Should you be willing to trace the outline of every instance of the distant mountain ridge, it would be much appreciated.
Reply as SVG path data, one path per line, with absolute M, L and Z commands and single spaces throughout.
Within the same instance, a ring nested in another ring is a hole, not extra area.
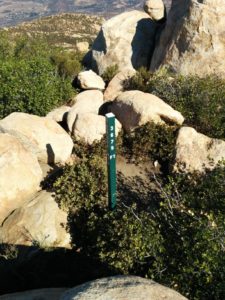
M 15 25 L 22 22 L 32 20 L 39 17 L 52 15 L 65 12 L 78 12 L 94 14 L 101 15 L 108 18 L 114 15 L 130 9 L 142 9 L 143 3 L 145 1 L 135 0 L 0 0 L 0 27 L 9 26 Z M 171 0 L 165 0 L 166 7 L 170 7 Z

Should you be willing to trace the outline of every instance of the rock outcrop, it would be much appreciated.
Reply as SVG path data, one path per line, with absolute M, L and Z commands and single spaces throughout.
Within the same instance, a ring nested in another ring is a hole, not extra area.
M 225 78 L 225 36 L 224 32 L 225 22 L 225 0 L 173 0 L 171 10 L 168 16 L 167 24 L 162 32 L 159 40 L 154 52 L 151 63 L 151 70 L 153 71 L 162 66 L 166 66 L 176 72 L 186 75 L 194 75 L 203 76 L 215 74 Z
M 104 90 L 105 88 L 105 84 L 102 78 L 94 72 L 91 70 L 87 71 L 83 71 L 79 73 L 77 77 L 78 81 L 78 83 L 82 89 L 87 90 L 94 90 L 92 89 Z
M 36 156 L 31 153 L 25 149 L 18 139 L 8 134 L 0 133 L 0 223 L 15 209 L 20 206 L 31 196 L 38 191 L 39 187 L 42 177 L 42 172 Z
M 105 117 L 91 113 L 86 113 L 84 114 L 78 114 L 77 117 L 74 127 L 73 133 L 76 138 L 76 139 L 81 140 L 81 139 L 86 143 L 91 145 L 94 141 L 100 141 L 106 133 L 106 122 Z M 116 125 L 115 123 L 116 130 L 116 134 L 117 136 L 121 128 L 121 124 L 116 120 Z
M 116 97 L 124 91 L 124 87 L 123 86 L 124 82 L 130 78 L 135 75 L 136 71 L 134 70 L 124 70 L 115 75 L 109 83 L 104 93 L 104 101 L 112 101 L 116 99 Z
M 116 277 L 111 277 L 95 280 L 76 287 L 67 291 L 61 296 L 60 300 L 104 300 L 108 299 L 111 300 L 113 299 L 118 300 L 163 300 L 161 299 L 170 300 L 188 300 L 178 293 L 151 280 L 146 279 L 134 276 L 114 276 Z
M 143 7 L 145 12 L 150 16 L 150 18 L 156 21 L 158 21 L 162 20 L 165 16 L 165 8 L 164 4 L 162 0 L 146 0 Z
M 103 94 L 101 91 L 95 90 L 91 90 L 89 91 L 85 91 L 77 95 L 75 99 L 75 103 L 72 107 L 70 111 L 68 113 L 67 120 L 67 124 L 69 129 L 72 134 L 74 129 L 74 124 L 76 120 L 78 114 L 91 113 L 98 115 L 100 107 L 101 107 L 104 102 L 103 101 Z
M 70 156 L 73 148 L 73 142 L 71 138 L 61 126 L 54 121 L 50 119 L 45 117 L 41 117 L 25 113 L 21 113 L 15 112 L 0 121 L 0 126 L 4 130 L 15 136 L 20 139 L 25 148 L 37 155 L 39 161 L 47 163 L 65 163 Z
M 116 117 L 122 125 L 124 129 L 128 132 L 136 127 L 144 124 L 148 122 L 160 123 L 163 124 L 167 121 L 177 124 L 181 125 L 184 120 L 183 116 L 177 111 L 167 104 L 162 100 L 154 95 L 135 90 L 133 91 L 128 91 L 124 92 L 118 96 L 116 100 L 111 104 L 110 110 L 114 113 Z
M 101 30 L 92 47 L 92 69 L 101 75 L 109 66 L 117 65 L 120 71 L 127 69 L 137 69 L 142 66 L 149 67 L 150 61 L 154 46 L 156 31 L 158 27 L 157 23 L 152 20 L 146 12 L 136 11 L 129 11 L 116 16 L 106 21 L 103 25 Z
M 176 171 L 181 170 L 179 171 L 192 172 L 197 171 L 202 172 L 206 169 L 213 170 L 220 160 L 225 159 L 225 141 L 210 138 L 198 132 L 194 129 L 190 127 L 182 127 L 179 132 L 176 144 L 176 153 L 174 170 Z
M 36 244 L 42 247 L 69 247 L 70 241 L 70 235 L 66 232 L 67 214 L 60 209 L 54 199 L 54 195 L 45 191 L 41 191 L 40 193 L 20 207 L 16 209 L 13 213 L 8 216 L 0 230 L 1 242 L 7 244 L 31 246 Z

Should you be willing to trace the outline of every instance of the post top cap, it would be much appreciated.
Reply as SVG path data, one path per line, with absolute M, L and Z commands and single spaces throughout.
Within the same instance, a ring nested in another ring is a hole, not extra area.
M 106 119 L 107 118 L 111 118 L 116 116 L 112 113 L 109 113 L 105 114 Z

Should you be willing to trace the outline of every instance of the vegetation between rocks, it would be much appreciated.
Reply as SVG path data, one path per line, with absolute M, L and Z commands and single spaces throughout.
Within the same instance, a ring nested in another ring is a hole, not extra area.
M 109 211 L 107 207 L 106 145 L 105 139 L 88 147 L 81 141 L 74 141 L 76 158 L 76 163 L 63 168 L 60 174 L 51 187 L 55 192 L 55 198 L 61 208 L 67 211 L 69 215 L 68 229 L 72 238 L 71 244 L 73 252 L 98 261 L 107 267 L 108 274 L 134 274 L 153 279 L 177 290 L 192 300 L 200 299 L 219 300 L 225 297 L 224 279 L 225 275 L 225 168 L 222 162 L 212 171 L 206 170 L 205 174 L 171 174 L 169 167 L 173 159 L 178 126 L 158 125 L 147 123 L 128 134 L 122 133 L 117 137 L 117 146 L 118 154 L 136 162 L 158 161 L 162 167 L 159 175 L 151 173 L 146 181 L 155 180 L 155 190 L 150 192 L 147 201 L 142 201 L 140 193 L 130 197 L 126 194 L 118 196 L 118 205 L 116 211 Z M 11 44 L 6 34 L 1 34 L 0 45 L 0 119 L 15 111 L 26 112 L 43 116 L 49 111 L 67 101 L 75 91 L 71 88 L 71 81 L 81 69 L 82 54 L 65 52 L 57 48 L 49 49 L 45 41 L 20 39 Z M 125 83 L 125 89 L 136 89 L 155 94 L 182 113 L 186 119 L 186 124 L 195 127 L 198 131 L 213 137 L 225 139 L 225 112 L 224 108 L 225 88 L 224 81 L 216 77 L 199 78 L 178 76 L 163 70 L 153 74 L 141 68 L 136 75 Z M 17 252 L 14 247 L 8 248 L 4 246 L 0 253 L 0 258 L 8 260 L 17 258 Z M 103 76 L 108 83 L 117 71 L 117 66 L 112 66 L 106 70 Z
M 204 78 L 200 78 L 196 76 L 184 76 L 172 74 L 165 69 L 162 69 L 156 73 L 152 73 L 143 68 L 141 68 L 134 77 L 126 81 L 124 85 L 126 90 L 135 90 L 135 89 L 154 94 L 163 100 L 177 110 L 182 113 L 186 120 L 185 123 L 189 126 L 193 127 L 198 131 L 211 137 L 225 139 L 225 108 L 224 104 L 225 94 L 225 81 L 215 76 L 209 76 Z
M 225 200 L 224 187 L 225 170 L 223 165 L 219 165 L 214 171 L 208 172 L 203 176 L 196 174 L 191 176 L 182 174 L 170 177 L 166 180 L 152 174 L 158 187 L 158 192 L 152 195 L 147 202 L 136 201 L 140 198 L 119 197 L 117 209 L 113 212 L 108 210 L 106 202 L 107 194 L 105 163 L 97 154 L 88 157 L 84 157 L 75 166 L 67 166 L 62 175 L 55 183 L 56 199 L 60 205 L 70 213 L 68 230 L 71 232 L 73 249 L 91 257 L 95 257 L 118 274 L 133 274 L 150 278 L 176 289 L 191 299 L 221 299 L 224 294 L 223 278 L 225 274 L 224 248 L 225 234 L 224 212 Z

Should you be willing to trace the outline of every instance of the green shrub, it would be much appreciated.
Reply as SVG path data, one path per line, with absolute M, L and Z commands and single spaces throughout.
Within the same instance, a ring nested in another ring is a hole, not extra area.
M 177 290 L 190 299 L 212 299 L 219 300 L 224 298 L 225 292 L 224 280 L 225 274 L 225 209 L 225 166 L 218 166 L 214 171 L 208 172 L 203 176 L 194 175 L 190 176 L 182 174 L 171 177 L 167 183 L 155 178 L 160 193 L 150 197 L 148 203 L 142 203 L 136 199 L 118 199 L 118 204 L 115 211 L 109 211 L 106 203 L 107 195 L 105 163 L 99 156 L 85 156 L 74 166 L 67 166 L 64 170 L 62 176 L 55 182 L 56 199 L 61 206 L 69 212 L 69 229 L 72 236 L 72 242 L 74 250 L 95 258 L 104 263 L 120 274 L 133 274 L 154 279 Z
M 215 76 L 200 78 L 196 76 L 185 76 L 170 74 L 165 70 L 161 70 L 155 73 L 151 73 L 142 68 L 136 75 L 125 83 L 125 89 L 137 89 L 154 94 L 162 99 L 174 108 L 182 113 L 186 120 L 186 124 L 195 128 L 196 130 L 212 137 L 221 138 L 225 139 L 225 108 L 224 104 L 225 94 L 225 81 Z
M 192 175 L 191 177 L 187 175 L 177 175 L 176 177 L 170 178 L 169 183 L 164 186 L 161 193 L 162 199 L 160 207 L 155 213 L 161 228 L 160 232 L 163 237 L 165 249 L 164 263 L 167 267 L 161 279 L 162 282 L 176 288 L 190 299 L 223 299 L 225 295 L 225 287 L 224 283 L 225 271 L 225 212 L 224 208 L 225 204 L 225 169 L 223 164 L 210 172 L 206 172 L 205 176 Z
M 8 35 L 4 32 L 0 32 L 0 62 L 6 59 L 12 55 L 12 42 L 11 44 L 8 38 Z
M 79 209 L 90 205 L 106 202 L 106 162 L 98 156 L 92 155 L 88 157 L 85 157 L 79 162 L 72 166 L 67 166 L 64 168 L 63 175 L 56 181 L 54 185 L 56 192 L 56 200 L 62 208 L 66 210 Z
M 70 228 L 73 239 L 73 245 L 75 250 L 79 250 L 87 256 L 91 256 L 105 263 L 116 271 L 124 274 L 141 272 L 148 263 L 148 269 L 152 269 L 153 274 L 157 273 L 160 267 L 161 258 L 160 254 L 163 250 L 161 243 L 161 239 L 157 225 L 150 217 L 147 213 L 138 211 L 135 204 L 127 206 L 126 204 L 119 202 L 116 211 L 109 211 L 107 205 L 107 191 L 105 166 L 106 162 L 101 159 L 97 156 L 91 156 L 88 158 L 84 158 L 74 166 L 66 166 L 62 176 L 55 182 L 56 200 L 62 208 L 70 212 Z
M 107 83 L 105 84 L 108 85 L 108 84 L 112 79 L 119 71 L 119 68 L 117 64 L 115 65 L 114 65 L 107 67 L 103 74 L 102 75 L 103 80 Z
M 73 222 L 73 241 L 75 249 L 79 249 L 85 254 L 96 258 L 105 263 L 114 270 L 122 274 L 141 274 L 147 265 L 149 270 L 151 270 L 151 277 L 154 277 L 160 270 L 162 258 L 161 253 L 163 252 L 162 239 L 156 223 L 151 219 L 149 214 L 144 212 L 138 212 L 135 205 L 129 206 L 124 206 L 119 201 L 116 211 L 112 212 L 108 210 L 104 204 L 100 206 L 93 206 L 88 209 L 84 208 L 74 214 L 72 218 Z
M 66 101 L 72 95 L 72 88 L 70 82 L 66 80 L 62 80 L 55 72 L 55 69 L 48 60 L 42 57 L 30 58 L 32 59 L 23 60 L 9 59 L 0 65 L 0 119 L 15 111 L 24 112 L 43 116 L 52 109 Z
M 119 150 L 128 157 L 133 159 L 137 162 L 149 160 L 153 161 L 158 160 L 162 164 L 168 165 L 173 159 L 176 140 L 176 135 L 178 128 L 177 126 L 162 125 L 151 123 L 145 123 L 147 124 L 138 127 L 132 132 L 128 134 L 124 134 L 122 138 L 122 149 L 121 146 Z
M 18 60 L 28 59 L 36 57 L 49 58 L 50 54 L 55 51 L 56 51 L 56 48 L 49 48 L 48 44 L 44 38 L 39 38 L 33 39 L 35 38 L 21 37 L 17 37 L 19 38 L 14 38 L 14 44 L 12 48 L 13 52 L 11 56 L 11 57 L 15 57 Z
M 2 50 L 0 54 L 0 118 L 3 118 L 12 112 L 17 111 L 30 113 L 43 116 L 47 114 L 52 109 L 68 101 L 75 92 L 71 83 L 73 74 L 75 74 L 81 69 L 80 62 L 81 58 L 79 54 L 62 52 L 60 49 L 49 47 L 45 40 L 41 39 L 27 38 L 16 38 L 12 39 L 9 35 L 1 33 L 0 50 Z
M 82 55 L 80 53 L 72 52 L 59 51 L 56 53 L 51 55 L 51 60 L 56 67 L 57 67 L 57 71 L 60 76 L 64 78 L 70 78 L 71 80 L 75 78 L 77 75 L 82 69 L 81 63 L 82 59 Z

